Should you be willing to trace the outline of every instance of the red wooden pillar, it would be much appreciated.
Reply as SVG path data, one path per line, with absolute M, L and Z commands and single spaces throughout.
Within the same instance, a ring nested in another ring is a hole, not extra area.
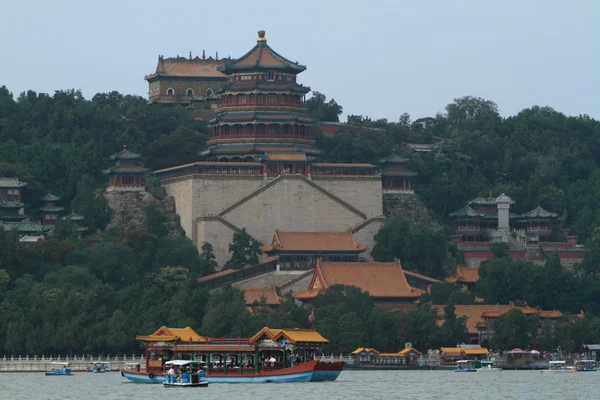
M 311 174 L 311 165 L 312 164 L 308 163 L 306 165 L 306 174 L 309 175 Z

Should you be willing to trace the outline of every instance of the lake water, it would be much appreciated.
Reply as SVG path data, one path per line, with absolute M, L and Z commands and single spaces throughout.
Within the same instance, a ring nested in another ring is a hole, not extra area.
M 509 371 L 481 373 L 456 373 L 452 371 L 378 371 L 374 372 L 344 371 L 336 382 L 314 383 L 251 384 L 213 384 L 206 388 L 193 388 L 168 389 L 160 385 L 126 383 L 118 372 L 100 374 L 78 373 L 69 377 L 47 377 L 40 373 L 0 373 L 0 399 L 29 400 L 76 400 L 128 400 L 143 399 L 162 400 L 213 399 L 218 400 L 247 399 L 251 400 L 280 399 L 288 400 L 337 399 L 351 400 L 356 399 L 419 399 L 462 400 L 559 399 L 563 400 L 580 399 L 588 400 L 600 398 L 600 372 L 565 374 L 543 374 L 538 371 Z

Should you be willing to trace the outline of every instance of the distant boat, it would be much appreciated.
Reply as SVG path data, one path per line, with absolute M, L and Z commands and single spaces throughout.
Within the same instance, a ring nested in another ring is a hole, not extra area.
M 495 372 L 502 371 L 502 368 L 500 368 L 496 367 L 496 365 L 495 361 L 491 360 L 482 360 L 481 362 L 480 360 L 481 366 L 481 367 L 477 369 L 477 371 L 484 372 Z
M 109 372 L 110 370 L 109 363 L 107 362 L 103 362 L 97 361 L 99 362 L 94 362 L 93 361 L 92 366 L 88 371 L 88 372 L 99 373 Z
M 541 370 L 542 373 L 573 373 L 578 372 L 576 368 L 572 366 L 566 366 L 566 361 L 565 361 L 559 360 L 561 361 L 550 361 L 549 364 L 549 368 L 545 370 Z
M 172 367 L 177 369 L 178 373 L 175 375 L 164 374 L 164 387 L 168 388 L 187 387 L 185 388 L 196 387 L 208 387 L 209 383 L 201 366 L 198 362 L 187 360 L 172 360 L 165 363 L 166 368 Z
M 477 372 L 477 370 L 474 366 L 474 362 L 471 360 L 459 360 L 457 361 L 456 362 L 456 367 L 455 372 Z
M 68 362 L 51 362 L 51 368 L 47 371 L 45 373 L 46 376 L 68 376 L 75 375 L 71 373 L 71 364 Z
M 576 363 L 575 367 L 578 372 L 592 372 L 597 371 L 596 362 L 595 360 L 578 360 Z

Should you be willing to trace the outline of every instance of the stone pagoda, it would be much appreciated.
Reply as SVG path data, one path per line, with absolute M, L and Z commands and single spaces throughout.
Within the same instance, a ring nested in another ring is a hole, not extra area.
M 200 155 L 208 161 L 237 162 L 271 161 L 268 166 L 273 172 L 306 173 L 307 158 L 320 152 L 314 147 L 316 133 L 313 127 L 314 122 L 308 114 L 304 101 L 310 88 L 297 83 L 297 75 L 307 68 L 276 53 L 267 43 L 264 31 L 259 31 L 257 43 L 252 49 L 240 58 L 226 61 L 218 70 L 227 76 L 226 82 L 218 93 L 218 104 L 214 119 L 210 121 L 210 137 L 206 147 Z
M 103 173 L 109 176 L 109 185 L 107 189 L 108 192 L 115 191 L 145 191 L 142 181 L 143 174 L 147 173 L 147 169 L 140 165 L 140 155 L 127 150 L 126 146 L 124 144 L 123 150 L 118 153 L 111 155 L 110 159 L 116 161 L 116 165 L 105 170 L 103 170 Z
M 57 206 L 57 202 L 60 201 L 60 197 L 53 195 L 50 191 L 49 193 L 40 199 L 44 204 L 40 210 L 42 214 L 42 225 L 46 226 L 49 225 L 53 226 L 57 224 L 58 216 L 65 208 Z

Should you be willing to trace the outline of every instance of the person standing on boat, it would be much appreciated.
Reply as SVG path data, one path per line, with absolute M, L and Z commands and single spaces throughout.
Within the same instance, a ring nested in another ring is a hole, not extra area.
M 175 375 L 175 371 L 172 365 L 168 371 L 168 378 L 169 382 L 173 382 Z

